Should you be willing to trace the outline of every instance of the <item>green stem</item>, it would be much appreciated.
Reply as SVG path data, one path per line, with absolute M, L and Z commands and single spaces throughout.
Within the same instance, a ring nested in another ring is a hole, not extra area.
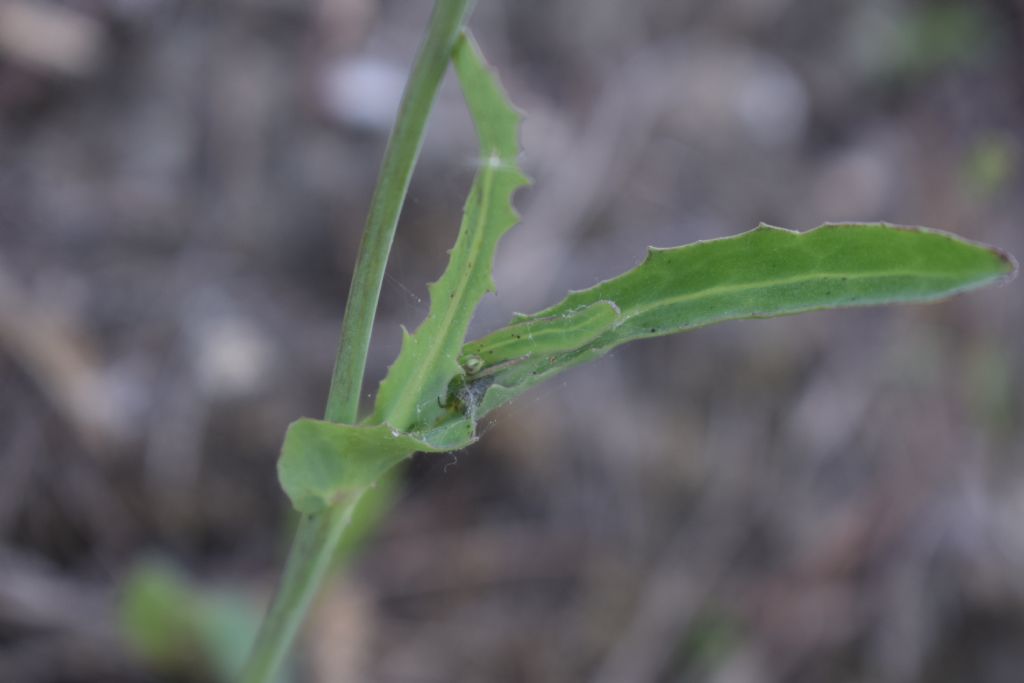
M 288 653 L 296 633 L 304 620 L 310 604 L 317 591 L 330 564 L 335 549 L 360 499 L 360 494 L 341 504 L 332 507 L 317 515 L 303 516 L 297 529 L 277 594 L 265 619 L 240 679 L 244 683 L 265 683 L 275 680 L 281 665 Z
M 356 422 L 371 333 L 387 260 L 414 166 L 421 148 L 426 124 L 453 49 L 473 0 L 437 0 L 430 21 L 427 36 L 417 55 L 385 153 L 360 245 L 344 314 L 338 351 L 325 411 L 325 420 L 346 423 Z M 301 518 L 278 590 L 241 676 L 240 683 L 269 683 L 274 680 L 330 564 L 330 559 L 361 496 L 356 496 L 318 514 Z
M 344 316 L 338 353 L 327 403 L 325 420 L 352 424 L 357 417 L 362 382 L 372 327 L 385 269 L 401 209 L 422 143 L 427 118 L 472 0 L 438 0 L 431 19 L 428 36 L 421 49 L 405 90 L 394 130 L 387 147 L 360 246 Z

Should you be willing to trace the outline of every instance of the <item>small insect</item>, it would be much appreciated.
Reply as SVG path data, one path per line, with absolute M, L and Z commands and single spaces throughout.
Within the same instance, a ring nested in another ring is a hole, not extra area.
M 439 407 L 467 416 L 475 423 L 478 409 L 495 378 L 491 375 L 467 381 L 463 378 L 458 378 L 453 381 L 443 402 L 438 398 Z

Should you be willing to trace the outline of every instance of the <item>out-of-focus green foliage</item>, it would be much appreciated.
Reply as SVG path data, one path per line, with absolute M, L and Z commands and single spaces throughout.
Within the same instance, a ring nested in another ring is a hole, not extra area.
M 1004 188 L 1018 169 L 1020 154 L 1019 146 L 1015 138 L 1007 134 L 993 132 L 979 137 L 971 147 L 963 164 L 962 172 L 965 184 L 980 199 L 987 200 Z
M 180 574 L 164 564 L 145 563 L 138 566 L 130 575 L 124 585 L 120 608 L 122 634 L 139 655 L 158 669 L 169 672 L 188 672 L 219 681 L 230 681 L 240 668 L 255 637 L 263 611 L 245 596 L 220 589 L 202 589 L 192 584 Z
M 889 49 L 892 66 L 896 72 L 911 76 L 924 73 L 947 66 L 966 63 L 979 57 L 984 46 L 994 38 L 993 26 L 982 8 L 966 3 L 932 3 L 908 14 L 892 34 Z

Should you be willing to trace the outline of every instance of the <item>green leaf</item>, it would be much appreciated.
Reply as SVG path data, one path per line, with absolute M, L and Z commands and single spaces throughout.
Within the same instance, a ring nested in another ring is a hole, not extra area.
M 469 376 L 479 377 L 493 372 L 509 361 L 520 361 L 531 355 L 552 354 L 575 350 L 592 341 L 618 323 L 622 313 L 614 302 L 604 300 L 546 317 L 539 317 L 512 324 L 476 341 L 468 343 L 463 347 L 460 363 Z
M 764 225 L 738 236 L 667 249 L 650 249 L 645 263 L 622 275 L 582 291 L 573 292 L 559 304 L 529 316 L 520 316 L 513 324 L 465 347 L 478 355 L 482 345 L 526 324 L 549 321 L 599 302 L 613 302 L 621 312 L 615 325 L 574 349 L 555 354 L 532 354 L 527 343 L 517 348 L 522 360 L 505 364 L 489 375 L 458 390 L 483 397 L 472 406 L 477 418 L 532 386 L 572 366 L 594 359 L 626 341 L 675 333 L 727 320 L 781 316 L 822 309 L 894 303 L 932 301 L 1009 279 L 1016 273 L 1016 262 L 1007 253 L 939 231 L 882 224 L 828 224 L 804 233 Z
M 285 492 L 298 512 L 313 514 L 359 493 L 376 482 L 387 470 L 416 452 L 444 452 L 464 447 L 475 441 L 474 424 L 466 419 L 451 420 L 440 429 L 418 434 L 404 434 L 387 425 L 348 425 L 301 417 L 288 427 L 278 464 L 278 477 Z
M 495 291 L 491 275 L 495 249 L 500 238 L 519 221 L 511 202 L 512 194 L 528 182 L 517 165 L 520 115 L 511 105 L 471 39 L 464 35 L 455 46 L 452 59 L 480 139 L 481 165 L 472 186 L 455 246 L 451 250 L 448 266 L 439 280 L 429 286 L 431 304 L 428 316 L 413 334 L 404 333 L 401 351 L 380 386 L 371 422 L 387 424 L 403 432 L 416 425 L 431 424 L 446 411 L 440 404 L 451 380 L 463 371 L 457 360 L 473 313 L 485 293 Z
M 459 234 L 443 276 L 428 287 L 431 299 L 429 315 L 413 334 L 404 333 L 402 349 L 380 386 L 373 416 L 363 425 L 347 425 L 305 418 L 292 423 L 287 432 L 278 465 L 279 481 L 296 509 L 308 515 L 357 495 L 373 484 L 389 469 L 415 452 L 439 452 L 463 448 L 475 439 L 475 421 L 442 405 L 450 382 L 464 373 L 458 359 L 472 314 L 482 297 L 494 288 L 491 273 L 495 249 L 501 236 L 519 221 L 510 201 L 514 191 L 528 182 L 517 166 L 520 114 L 512 107 L 472 41 L 463 34 L 453 52 L 452 59 L 480 138 L 481 165 L 469 194 Z M 441 427 L 409 433 L 410 428 L 441 422 Z

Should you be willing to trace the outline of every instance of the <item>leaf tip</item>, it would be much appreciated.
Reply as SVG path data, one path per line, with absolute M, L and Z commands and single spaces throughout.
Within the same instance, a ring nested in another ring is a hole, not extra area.
M 874 225 L 888 229 L 908 232 L 928 234 L 946 239 L 958 243 L 971 246 L 984 251 L 994 257 L 1000 272 L 991 283 L 1000 286 L 1008 284 L 1015 280 L 1019 271 L 1019 262 L 1013 254 L 984 242 L 968 239 L 951 232 L 944 230 L 920 226 L 905 225 L 882 222 Z
M 1019 273 L 1019 263 L 1015 256 L 1011 253 L 994 247 L 989 247 L 994 255 L 1001 261 L 1005 269 L 1004 273 L 997 282 L 998 285 L 1003 286 L 1009 284 L 1015 280 Z

